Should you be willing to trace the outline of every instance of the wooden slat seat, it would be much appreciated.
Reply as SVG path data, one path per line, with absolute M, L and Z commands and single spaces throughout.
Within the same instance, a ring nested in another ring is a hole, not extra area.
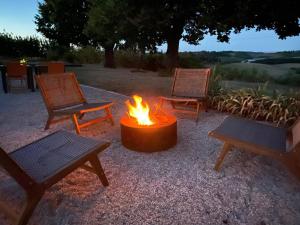
M 224 142 L 223 149 L 220 154 L 215 165 L 215 169 L 218 171 L 227 153 L 235 147 L 241 150 L 249 151 L 256 154 L 267 156 L 280 161 L 293 173 L 300 179 L 300 142 L 299 140 L 300 132 L 296 132 L 300 126 L 300 121 L 297 122 L 289 129 L 282 128 L 259 122 L 232 116 L 229 116 L 223 121 L 221 125 L 214 130 L 209 132 L 209 136 L 216 138 Z
M 78 136 L 69 132 L 64 131 L 60 131 L 52 134 L 33 143 L 20 148 L 8 155 L 30 176 L 35 180 L 40 183 L 44 182 L 46 180 L 54 174 L 74 163 L 77 160 L 93 152 L 99 153 L 101 149 L 100 146 L 105 146 L 110 144 L 106 142 L 100 142 L 92 139 L 88 139 L 83 137 Z
M 16 220 L 18 225 L 25 225 L 28 221 L 38 203 L 47 189 L 62 179 L 77 168 L 81 167 L 96 174 L 104 186 L 108 186 L 108 182 L 100 162 L 98 158 L 98 154 L 109 146 L 110 142 L 98 141 L 93 139 L 82 137 L 66 131 L 58 131 L 34 142 L 18 149 L 8 154 L 4 150 L 0 148 L 0 164 L 6 171 L 9 175 L 13 177 L 18 184 L 25 190 L 27 197 L 27 202 L 20 216 L 13 213 L 11 209 L 5 207 L 5 205 L 0 205 L 1 209 L 1 212 L 7 212 L 9 216 Z M 91 166 L 85 165 L 88 161 Z
M 58 110 L 54 110 L 54 112 L 58 115 L 68 115 L 76 113 L 81 114 L 87 112 L 97 111 L 102 109 L 113 105 L 113 103 L 111 102 L 103 102 L 99 103 L 87 103 L 79 105 L 77 105 L 73 107 L 69 107 L 65 109 Z
M 210 133 L 211 136 L 218 137 L 219 139 L 234 140 L 238 140 L 242 144 L 253 146 L 255 148 L 264 148 L 273 151 L 286 152 L 286 145 L 287 129 L 275 127 L 271 125 L 258 122 L 254 122 L 250 120 L 236 117 L 227 117 L 220 126 Z
M 200 102 L 207 99 L 207 98 L 203 96 L 203 97 L 194 98 L 190 97 L 179 97 L 165 96 L 161 96 L 159 97 L 167 101 L 185 102 Z

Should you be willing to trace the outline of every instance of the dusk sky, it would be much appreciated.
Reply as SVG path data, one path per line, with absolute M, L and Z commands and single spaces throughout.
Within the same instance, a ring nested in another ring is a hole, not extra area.
M 248 31 L 244 31 L 239 34 L 235 34 L 231 35 L 230 43 L 219 43 L 214 36 L 206 36 L 204 40 L 198 46 L 190 45 L 184 42 L 181 42 L 180 47 L 180 51 L 199 51 L 203 50 L 210 51 L 225 51 L 229 50 L 238 51 L 251 51 L 270 52 L 283 51 L 300 50 L 300 36 L 290 37 L 284 40 L 279 40 L 274 31 L 265 31 L 257 32 L 253 29 Z M 34 23 L 34 15 L 37 14 L 37 0 L 0 0 L 0 32 L 6 31 L 7 32 L 22 36 L 35 35 L 42 36 L 35 31 L 36 27 Z M 166 46 L 163 46 L 158 49 L 166 50 Z

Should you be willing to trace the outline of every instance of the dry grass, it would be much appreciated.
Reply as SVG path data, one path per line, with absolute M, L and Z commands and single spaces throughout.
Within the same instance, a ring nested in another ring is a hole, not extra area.
M 89 85 L 111 91 L 113 91 L 127 95 L 131 95 L 137 93 L 141 94 L 145 96 L 169 95 L 172 81 L 172 77 L 160 77 L 157 72 L 132 72 L 132 69 L 120 68 L 112 69 L 104 68 L 100 65 L 85 65 L 82 67 L 78 67 L 68 68 L 69 71 L 75 71 L 78 79 L 81 83 Z

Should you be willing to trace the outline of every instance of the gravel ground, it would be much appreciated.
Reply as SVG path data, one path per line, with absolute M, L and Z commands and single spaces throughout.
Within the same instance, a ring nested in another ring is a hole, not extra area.
M 112 146 L 99 156 L 110 184 L 107 188 L 103 187 L 96 176 L 81 169 L 77 170 L 55 185 L 45 194 L 30 220 L 29 225 L 66 225 L 131 224 L 248 224 L 252 225 L 279 224 L 300 225 L 300 183 L 278 163 L 269 159 L 240 151 L 235 151 L 227 157 L 220 173 L 215 172 L 213 168 L 222 143 L 208 137 L 207 133 L 219 125 L 226 115 L 214 112 L 204 113 L 200 116 L 198 125 L 191 119 L 178 114 L 178 144 L 168 151 L 148 154 L 129 151 L 120 144 L 120 130 L 118 122 L 125 109 L 124 104 L 125 96 L 95 88 L 82 87 L 89 101 L 110 100 L 116 102 L 113 111 L 116 123 L 113 128 L 106 122 L 88 127 L 83 131 L 81 135 L 99 139 L 106 139 L 112 142 Z M 6 151 L 11 151 L 59 129 L 64 129 L 74 131 L 71 122 L 64 122 L 54 126 L 48 131 L 42 130 L 48 116 L 39 92 L 21 92 L 23 93 L 6 94 L 0 93 L 0 144 Z M 24 199 L 24 194 L 19 186 L 2 171 L 0 177 L 0 202 L 4 202 L 15 211 L 19 211 Z M 0 224 L 11 224 L 1 212 L 0 217 Z

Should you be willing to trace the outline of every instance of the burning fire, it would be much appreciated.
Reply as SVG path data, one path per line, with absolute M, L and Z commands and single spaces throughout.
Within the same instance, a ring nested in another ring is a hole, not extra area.
M 136 119 L 137 123 L 140 125 L 149 125 L 147 126 L 154 124 L 154 123 L 150 118 L 150 114 L 149 116 L 150 109 L 147 103 L 145 102 L 143 102 L 142 97 L 138 96 L 139 95 L 134 95 L 133 98 L 135 102 L 135 103 L 133 106 L 128 99 L 125 103 L 126 104 L 128 108 L 128 115 Z

